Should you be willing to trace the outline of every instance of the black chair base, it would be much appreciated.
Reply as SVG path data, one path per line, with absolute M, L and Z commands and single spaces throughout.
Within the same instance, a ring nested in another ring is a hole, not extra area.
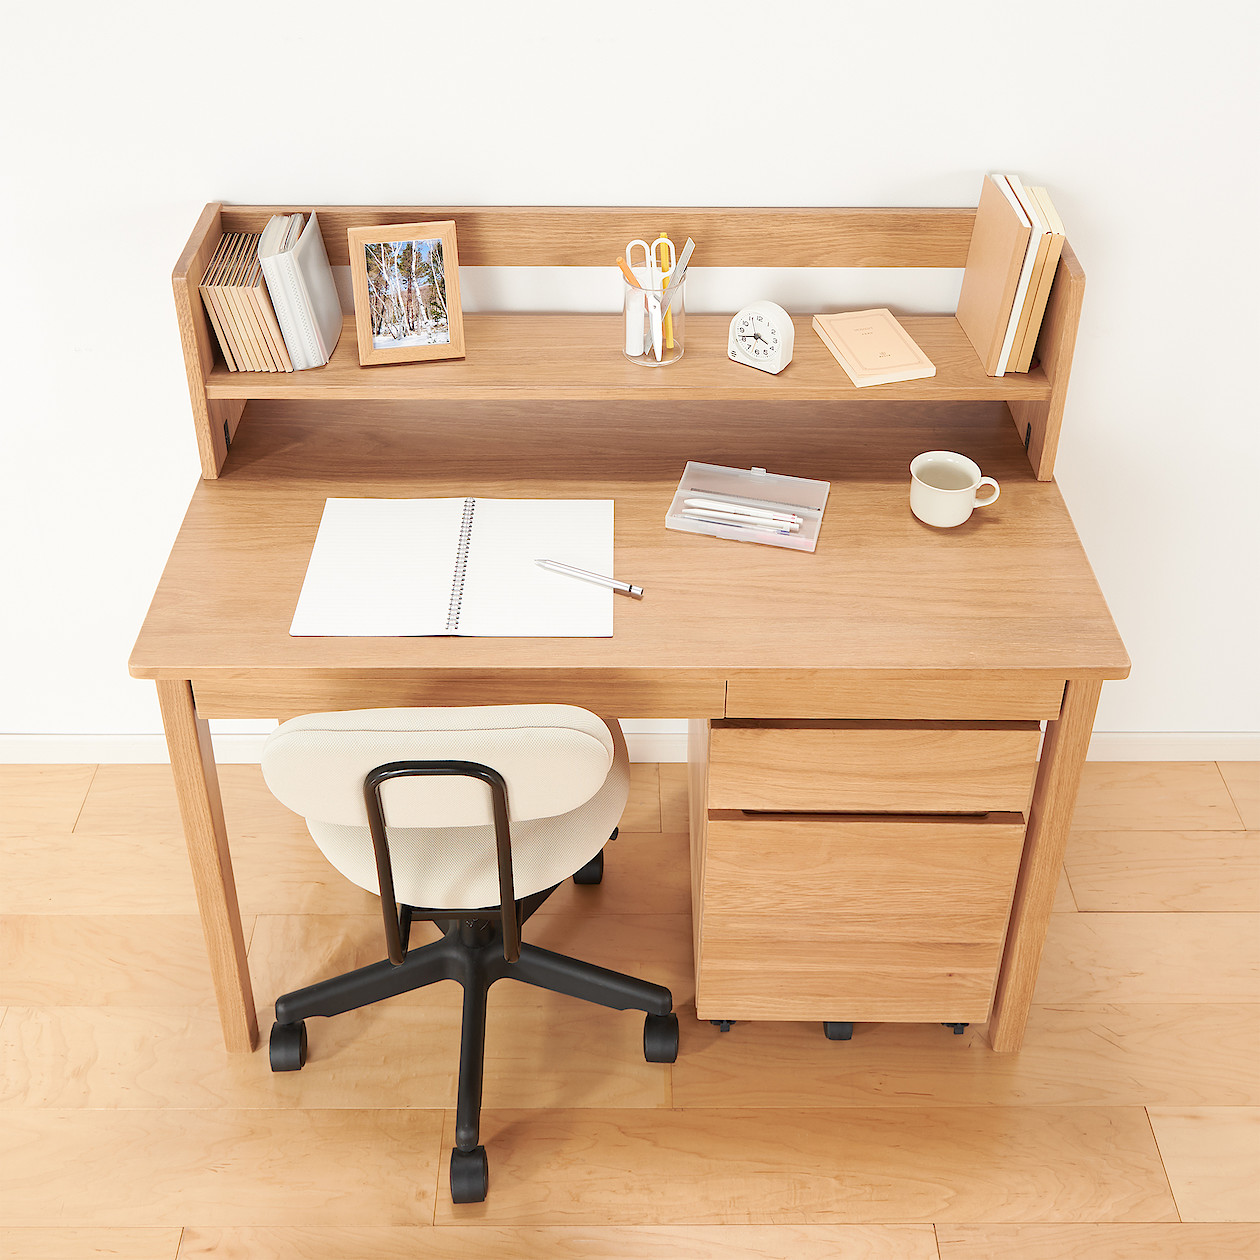
M 644 1050 L 648 1062 L 674 1062 L 678 1051 L 678 1023 L 669 989 L 523 942 L 518 960 L 505 961 L 502 933 L 497 920 L 466 918 L 442 922 L 446 934 L 439 940 L 410 950 L 400 965 L 382 961 L 281 996 L 276 1003 L 276 1022 L 270 1038 L 270 1058 L 272 1071 L 300 1070 L 306 1060 L 305 1019 L 316 1016 L 330 1017 L 451 978 L 463 987 L 460 1067 L 456 1116 L 456 1144 L 451 1161 L 451 1189 L 454 1202 L 480 1202 L 489 1188 L 486 1155 L 479 1143 L 487 998 L 490 986 L 500 979 L 512 979 L 618 1010 L 633 1009 L 645 1011 Z

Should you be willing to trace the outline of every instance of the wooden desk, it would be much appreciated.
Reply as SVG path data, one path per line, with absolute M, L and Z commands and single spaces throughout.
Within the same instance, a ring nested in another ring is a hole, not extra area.
M 207 721 L 211 717 L 287 717 L 303 711 L 384 705 L 565 701 L 621 717 L 687 717 L 695 720 L 693 845 L 702 844 L 711 820 L 703 781 L 711 722 L 743 718 L 961 725 L 1049 723 L 1021 840 L 1008 928 L 996 938 L 1000 958 L 989 1033 L 995 1049 L 1019 1048 L 1101 681 L 1127 676 L 1129 662 L 1055 484 L 1035 476 L 1004 402 L 645 402 L 333 402 L 276 400 L 249 402 L 219 476 L 199 483 L 131 658 L 131 673 L 157 682 L 227 1046 L 245 1052 L 257 1044 L 256 1018 Z M 647 588 L 643 602 L 618 601 L 612 639 L 291 639 L 287 632 L 326 496 L 440 496 L 465 494 L 510 497 L 596 497 L 615 499 L 617 572 Z M 818 549 L 813 555 L 665 531 L 665 511 L 687 458 L 831 480 L 833 485 Z M 1002 484 L 1001 500 L 957 529 L 935 532 L 908 512 L 908 464 L 913 454 L 941 447 L 965 451 Z M 705 887 L 705 851 L 692 851 L 697 895 Z

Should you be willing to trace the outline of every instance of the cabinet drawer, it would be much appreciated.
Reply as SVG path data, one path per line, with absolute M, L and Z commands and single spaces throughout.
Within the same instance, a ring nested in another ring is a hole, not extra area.
M 729 720 L 711 723 L 709 808 L 771 811 L 954 812 L 1023 811 L 1028 803 L 1035 770 L 1039 725 L 1034 722 L 923 723 L 896 722 L 769 722 Z
M 703 875 L 703 912 L 698 936 L 697 1009 L 701 1019 L 815 1019 L 871 1021 L 982 1021 L 988 1018 L 1024 836 L 1023 816 L 1006 814 L 965 820 L 955 818 L 742 820 L 708 820 Z

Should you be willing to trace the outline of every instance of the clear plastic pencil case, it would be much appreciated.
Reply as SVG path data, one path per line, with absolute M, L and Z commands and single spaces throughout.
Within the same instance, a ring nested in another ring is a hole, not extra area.
M 689 461 L 667 513 L 664 524 L 670 529 L 814 552 L 831 483 L 770 473 L 760 467 L 746 470 Z

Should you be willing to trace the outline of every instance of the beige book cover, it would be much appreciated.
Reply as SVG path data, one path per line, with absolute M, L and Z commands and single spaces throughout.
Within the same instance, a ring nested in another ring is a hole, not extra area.
M 993 176 L 987 176 L 984 182 L 974 223 L 956 315 L 957 321 L 974 348 L 987 374 L 993 376 L 1000 374 L 1002 350 L 1031 233 L 1031 226 Z
M 1027 372 L 1030 368 L 1043 318 L 1065 239 L 1063 225 L 1044 187 L 1031 187 L 1026 190 L 1033 196 L 1051 232 L 1046 255 L 1032 299 L 1028 322 L 1017 354 L 1013 354 L 1012 371 Z
M 1023 292 L 1018 311 L 1012 313 L 1015 329 L 1005 366 L 1007 371 L 1024 371 L 1018 365 L 1036 305 L 1036 299 L 1053 238 L 1050 228 L 1039 203 L 1030 190 L 1017 179 L 1012 178 L 1008 182 L 1032 224 L 1032 232 L 1028 249 L 1034 255 L 1027 285 Z
M 227 312 L 218 294 L 218 281 L 230 252 L 233 238 L 225 234 L 220 240 L 199 287 L 208 313 L 229 370 L 234 372 L 241 369 L 236 359 L 232 334 L 229 326 Z
M 870 310 L 813 316 L 812 325 L 855 385 L 861 387 L 933 377 L 937 369 L 887 308 L 876 308 Z

